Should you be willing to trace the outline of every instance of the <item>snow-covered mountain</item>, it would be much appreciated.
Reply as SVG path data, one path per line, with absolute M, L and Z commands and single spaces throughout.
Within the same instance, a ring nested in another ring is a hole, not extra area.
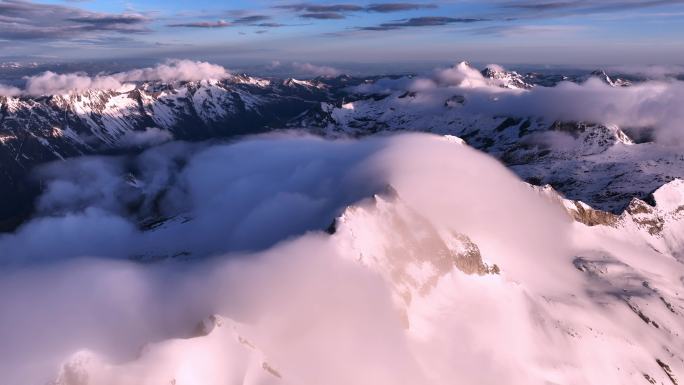
M 668 181 L 684 177 L 684 163 L 679 147 L 655 143 L 645 130 L 634 130 L 614 124 L 554 119 L 539 111 L 537 117 L 526 110 L 522 112 L 509 111 L 497 112 L 496 104 L 499 97 L 493 94 L 485 103 L 482 95 L 457 87 L 408 90 L 402 85 L 396 88 L 374 89 L 370 87 L 360 88 L 343 102 L 321 104 L 319 108 L 310 111 L 290 125 L 297 127 L 305 127 L 322 135 L 355 137 L 381 132 L 415 131 L 454 135 L 463 139 L 471 146 L 497 157 L 521 177 L 531 183 L 540 185 L 549 184 L 570 198 L 584 201 L 596 207 L 618 213 L 635 197 L 643 198 Z M 485 80 L 491 80 L 491 85 L 521 92 L 534 87 L 535 83 L 514 72 L 507 72 L 497 66 L 490 66 L 481 72 Z M 612 87 L 629 87 L 628 83 L 611 79 L 601 71 L 592 75 Z M 492 107 L 480 107 L 489 103 Z
M 677 148 L 654 143 L 649 131 L 598 122 L 557 119 L 522 106 L 520 111 L 497 111 L 497 95 L 484 96 L 462 86 L 441 86 L 419 77 L 353 78 L 346 76 L 308 80 L 255 78 L 245 75 L 231 75 L 222 80 L 163 83 L 157 81 L 128 84 L 117 90 L 89 90 L 49 96 L 0 96 L 0 161 L 3 167 L 0 177 L 0 190 L 6 203 L 0 205 L 0 229 L 14 229 L 32 211 L 32 200 L 40 191 L 40 183 L 27 178 L 35 166 L 49 161 L 88 154 L 126 153 L 171 140 L 200 140 L 231 137 L 280 129 L 301 129 L 328 137 L 352 136 L 357 137 L 383 132 L 416 131 L 458 136 L 474 147 L 497 157 L 528 182 L 539 185 L 549 184 L 569 198 L 585 201 L 595 207 L 618 213 L 635 197 L 643 198 L 668 181 L 684 176 L 684 162 Z M 609 77 L 602 69 L 587 75 L 560 76 L 529 73 L 524 75 L 491 64 L 481 71 L 465 62 L 436 74 L 436 81 L 462 81 L 465 75 L 470 86 L 501 88 L 504 96 L 555 85 L 560 81 L 584 82 L 596 78 L 612 87 L 630 87 L 630 82 Z
M 551 186 L 521 181 L 501 162 L 476 150 L 463 139 L 450 135 L 405 134 L 332 141 L 310 136 L 270 135 L 228 143 L 196 144 L 171 143 L 128 156 L 92 157 L 52 165 L 40 203 L 41 212 L 15 233 L 0 236 L 1 260 L 13 274 L 0 275 L 0 305 L 15 309 L 0 319 L 0 336 L 10 341 L 0 349 L 8 358 L 0 367 L 11 372 L 11 385 L 37 378 L 57 385 L 204 384 L 443 385 L 457 381 L 480 384 L 572 384 L 679 384 L 684 375 L 682 260 L 684 256 L 684 180 L 673 178 L 642 198 L 632 197 L 624 210 L 607 211 L 586 202 L 569 199 Z M 577 134 L 557 157 L 593 158 L 613 148 L 639 147 L 615 126 L 574 124 L 553 129 Z M 488 132 L 504 144 L 506 136 L 495 136 L 522 122 L 497 130 L 508 117 L 492 121 Z M 358 99 L 371 105 L 389 98 Z M 326 135 L 339 136 L 341 131 L 329 130 Z
M 497 247 L 497 239 L 455 230 L 454 225 L 424 213 L 390 185 L 383 191 L 346 208 L 327 230 L 326 239 L 337 252 L 332 256 L 372 272 L 387 285 L 408 354 L 417 364 L 421 384 L 448 384 L 456 378 L 468 383 L 497 384 L 505 372 L 507 383 L 516 384 L 644 384 L 679 384 L 684 375 L 684 347 L 680 338 L 684 330 L 684 297 L 681 292 L 684 221 L 684 180 L 675 180 L 658 189 L 652 196 L 654 206 L 635 198 L 621 216 L 596 210 L 582 202 L 566 200 L 550 187 L 529 186 L 529 191 L 566 214 L 574 251 L 563 258 L 558 255 L 531 255 Z M 201 322 L 198 334 L 190 337 L 146 345 L 133 362 L 114 364 L 84 350 L 65 361 L 54 385 L 108 384 L 189 384 L 201 378 L 204 385 L 231 383 L 258 384 L 294 384 L 311 379 L 308 368 L 287 363 L 284 368 L 269 358 L 272 353 L 253 342 L 247 333 L 259 334 L 259 325 L 241 325 L 218 315 Z M 328 364 L 325 356 L 304 356 L 308 365 Z M 192 222 L 175 222 L 169 226 L 189 226 Z M 399 383 L 413 384 L 415 377 Z M 306 338 L 306 332 L 291 338 Z
M 149 82 L 127 85 L 117 90 L 90 90 L 38 97 L 24 96 L 16 97 L 0 96 L 0 162 L 3 166 L 0 175 L 0 192 L 8 203 L 0 207 L 0 228 L 12 228 L 30 209 L 30 196 L 35 195 L 37 187 L 27 182 L 27 177 L 32 167 L 49 161 L 89 154 L 116 153 L 134 151 L 170 140 L 183 140 L 196 141 L 265 132 L 285 126 L 287 122 L 321 102 L 333 100 L 331 87 L 318 81 L 300 81 L 295 79 L 271 80 L 239 75 L 232 75 L 224 80 L 171 83 Z
M 605 72 L 606 71 L 601 69 L 597 70 L 591 72 L 586 78 L 587 79 L 593 77 L 597 78 L 609 85 L 615 87 L 629 87 L 632 83 L 628 80 L 620 78 L 619 77 L 614 79 Z
M 117 384 L 122 385 L 184 384 L 200 382 L 207 385 L 229 384 L 239 378 L 246 383 L 263 384 L 279 384 L 286 383 L 279 372 L 268 361 L 264 354 L 248 339 L 241 334 L 242 325 L 217 315 L 213 315 L 199 322 L 195 335 L 188 338 L 171 340 L 145 346 L 136 362 L 119 365 L 108 362 L 93 352 L 85 351 L 78 352 L 68 359 L 51 385 Z
M 500 83 L 501 86 L 508 88 L 528 89 L 534 86 L 529 80 L 515 71 L 507 71 L 501 66 L 490 64 L 481 71 L 482 74 L 485 78 L 492 79 Z

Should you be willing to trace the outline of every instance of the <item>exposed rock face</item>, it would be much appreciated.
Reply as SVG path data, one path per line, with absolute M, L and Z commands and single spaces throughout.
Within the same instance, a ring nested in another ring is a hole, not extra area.
M 675 179 L 653 192 L 648 199 L 652 204 L 635 197 L 620 215 L 595 209 L 581 201 L 568 200 L 548 185 L 542 187 L 530 186 L 547 198 L 563 206 L 566 211 L 573 220 L 588 226 L 606 226 L 622 230 L 643 238 L 655 249 L 665 253 L 669 253 L 679 258 L 684 257 L 684 243 L 680 240 L 680 236 L 684 231 L 684 179 Z
M 598 225 L 613 226 L 618 222 L 619 217 L 612 213 L 594 209 L 582 202 L 576 201 L 572 201 L 575 207 L 568 210 L 575 221 L 582 223 L 588 226 L 594 226 Z
M 575 201 L 566 199 L 550 185 L 541 186 L 530 185 L 530 187 L 548 199 L 561 205 L 569 215 L 572 220 L 590 226 L 604 225 L 607 226 L 613 226 L 617 224 L 620 218 L 619 216 L 609 212 L 597 210 L 586 204 L 580 201 Z
M 630 203 L 623 214 L 623 218 L 632 220 L 639 228 L 645 229 L 650 235 L 657 235 L 662 232 L 664 225 L 664 221 L 658 214 L 656 208 L 637 198 L 634 198 Z
M 577 121 L 560 121 L 538 116 L 514 116 L 474 113 L 469 107 L 469 94 L 465 93 L 439 95 L 434 101 L 431 94 L 413 90 L 388 90 L 381 95 L 358 93 L 345 98 L 345 103 L 323 103 L 290 122 L 288 127 L 305 127 L 313 132 L 330 137 L 346 136 L 357 137 L 383 132 L 417 131 L 461 137 L 469 145 L 500 159 L 524 180 L 540 185 L 549 184 L 569 198 L 582 201 L 594 208 L 620 214 L 634 197 L 643 199 L 651 192 L 673 178 L 684 178 L 684 160 L 679 151 L 636 137 L 638 144 L 617 125 Z

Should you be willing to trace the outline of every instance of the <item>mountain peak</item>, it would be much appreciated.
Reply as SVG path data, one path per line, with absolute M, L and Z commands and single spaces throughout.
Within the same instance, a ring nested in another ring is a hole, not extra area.
M 623 87 L 630 86 L 632 82 L 619 78 L 614 79 L 610 77 L 604 69 L 597 69 L 590 73 L 589 77 L 594 77 L 599 79 L 605 83 L 613 87 Z
M 528 89 L 533 87 L 533 85 L 526 82 L 523 76 L 515 71 L 508 71 L 501 66 L 494 64 L 488 64 L 481 72 L 482 76 L 486 78 L 491 79 L 498 83 L 502 88 L 521 89 Z

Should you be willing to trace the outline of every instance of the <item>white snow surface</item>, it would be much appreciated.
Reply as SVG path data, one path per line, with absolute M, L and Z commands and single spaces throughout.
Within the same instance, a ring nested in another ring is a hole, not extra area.
M 656 206 L 623 214 L 615 224 L 589 226 L 571 220 L 567 210 L 573 206 L 547 187 L 539 192 L 514 177 L 497 162 L 455 141 L 408 135 L 394 141 L 372 159 L 374 166 L 392 164 L 391 188 L 347 208 L 337 219 L 334 234 L 311 233 L 268 250 L 252 268 L 237 270 L 245 282 L 269 286 L 264 295 L 273 310 L 242 325 L 232 322 L 225 313 L 223 324 L 204 336 L 153 343 L 127 362 L 116 364 L 96 355 L 78 354 L 65 362 L 57 378 L 57 385 L 108 384 L 350 384 L 571 384 L 678 384 L 684 377 L 684 272 L 682 248 L 674 249 L 672 242 L 682 243 L 682 229 L 683 181 L 675 180 L 655 191 Z M 473 272 L 456 262 L 461 256 L 478 254 L 483 270 Z M 642 219 L 663 220 L 662 231 L 651 232 Z M 264 272 L 269 260 L 279 261 Z M 65 374 L 77 370 L 78 377 Z

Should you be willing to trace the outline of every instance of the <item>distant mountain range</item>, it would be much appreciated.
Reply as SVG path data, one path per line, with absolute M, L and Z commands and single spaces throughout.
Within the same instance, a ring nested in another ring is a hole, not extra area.
M 307 80 L 257 78 L 245 75 L 232 75 L 223 80 L 173 83 L 145 82 L 129 85 L 117 90 L 91 90 L 61 95 L 0 97 L 0 196 L 0 229 L 13 229 L 31 211 L 32 200 L 41 188 L 40 181 L 28 178 L 33 167 L 50 161 L 88 154 L 111 154 L 131 152 L 168 140 L 194 141 L 229 138 L 281 129 L 300 129 L 328 137 L 351 136 L 357 137 L 381 132 L 420 131 L 454 135 L 462 138 L 470 145 L 498 157 L 529 183 L 549 184 L 567 196 L 613 212 L 621 211 L 633 197 L 643 198 L 669 180 L 684 176 L 684 162 L 679 154 L 650 142 L 641 135 L 632 137 L 619 127 L 588 122 L 561 122 L 531 116 L 527 117 L 473 114 L 459 108 L 470 101 L 467 96 L 455 93 L 426 107 L 417 90 L 400 90 L 377 93 L 359 92 L 360 87 L 381 82 L 379 77 L 355 78 L 345 76 Z M 482 76 L 503 88 L 524 90 L 540 86 L 552 86 L 561 81 L 581 82 L 594 76 L 613 87 L 630 86 L 630 81 L 611 77 L 602 71 L 572 76 L 531 73 L 522 75 L 496 66 L 488 66 L 481 71 Z M 561 151 L 527 139 L 546 131 L 569 133 L 574 141 Z M 646 149 L 653 154 L 651 158 L 640 156 Z M 460 65 L 476 70 L 466 62 Z M 398 81 L 409 77 L 390 78 Z

